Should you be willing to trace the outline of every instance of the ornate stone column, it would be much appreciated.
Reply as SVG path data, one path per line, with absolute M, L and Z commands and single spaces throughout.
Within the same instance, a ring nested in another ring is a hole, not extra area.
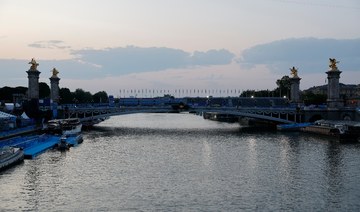
M 53 73 L 51 77 L 48 79 L 50 79 L 51 91 L 51 99 L 54 103 L 55 102 L 59 103 L 59 83 L 60 79 L 57 75 L 59 72 L 55 69 L 57 68 L 53 68 L 52 73 Z
M 36 62 L 34 58 L 32 58 L 32 60 L 28 63 L 32 65 L 31 66 L 29 70 L 27 71 L 28 75 L 28 99 L 30 100 L 35 99 L 39 99 L 39 76 L 41 72 L 40 73 L 37 69 L 37 66 L 40 64 L 36 63 Z
M 340 108 L 344 106 L 344 103 L 342 99 L 340 99 L 340 93 L 339 80 L 341 72 L 342 71 L 339 71 L 336 64 L 340 63 L 334 59 L 329 58 L 330 62 L 329 68 L 330 67 L 329 71 L 326 72 L 328 76 L 327 78 L 328 80 L 328 87 L 327 94 L 328 96 L 327 101 L 327 105 L 329 109 L 336 109 Z
M 301 78 L 298 77 L 297 70 L 295 67 L 290 68 L 292 77 L 290 77 L 291 87 L 290 93 L 291 97 L 291 102 L 294 103 L 300 103 L 300 82 Z

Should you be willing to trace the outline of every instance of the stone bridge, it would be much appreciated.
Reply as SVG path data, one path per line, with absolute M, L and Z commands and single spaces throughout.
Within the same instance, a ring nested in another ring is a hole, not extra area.
M 173 107 L 169 105 L 170 106 L 131 106 L 125 107 L 119 106 L 108 107 L 110 106 L 102 107 L 69 107 L 66 112 L 68 118 L 79 118 L 84 123 L 91 125 L 102 121 L 112 116 L 124 115 L 128 114 L 141 113 L 191 113 L 202 114 L 209 113 L 207 114 L 229 115 L 233 117 L 244 117 L 254 119 L 263 120 L 276 123 L 291 123 L 302 122 L 302 114 L 295 108 L 278 108 L 234 107 L 218 107 L 200 106 L 183 109 Z

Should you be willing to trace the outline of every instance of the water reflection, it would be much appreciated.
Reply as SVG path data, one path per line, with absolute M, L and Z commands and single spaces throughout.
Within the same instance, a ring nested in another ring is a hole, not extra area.
M 325 179 L 324 180 L 326 184 L 324 186 L 324 193 L 326 196 L 326 204 L 329 210 L 332 210 L 339 207 L 339 203 L 343 201 L 341 198 L 344 194 L 343 179 L 342 173 L 344 164 L 343 163 L 343 159 L 340 144 L 333 142 L 329 142 L 327 149 L 326 154 L 324 158 L 326 164 L 325 165 L 326 169 L 324 171 L 324 175 Z
M 204 140 L 203 143 L 203 160 L 204 166 L 209 166 L 211 165 L 212 153 L 211 145 L 207 142 L 209 141 Z
M 297 133 L 278 133 L 262 131 L 252 132 L 239 131 L 239 125 L 220 124 L 189 115 L 155 114 L 141 114 L 143 115 L 114 117 L 101 124 L 91 131 L 84 132 L 84 143 L 68 152 L 49 151 L 34 160 L 26 161 L 24 165 L 0 175 L 1 209 L 8 210 L 15 210 L 47 211 L 51 210 L 68 211 L 95 211 L 100 210 L 119 211 L 124 210 L 147 211 L 239 211 L 243 210 L 278 211 L 357 211 L 360 207 L 359 199 L 360 191 L 360 145 L 342 145 L 320 138 Z
M 38 211 L 39 209 L 39 204 L 40 198 L 39 198 L 41 190 L 40 187 L 40 183 L 39 179 L 41 176 L 40 168 L 40 164 L 35 163 L 39 161 L 34 161 L 34 163 L 29 163 L 26 168 L 26 172 L 23 186 L 24 186 L 22 194 L 23 194 L 26 204 L 24 208 L 21 208 L 25 210 L 29 210 Z

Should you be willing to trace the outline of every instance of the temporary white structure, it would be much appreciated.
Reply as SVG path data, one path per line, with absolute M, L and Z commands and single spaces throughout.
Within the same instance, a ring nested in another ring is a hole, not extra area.
M 8 119 L 12 120 L 10 119 L 16 120 L 16 116 L 10 114 L 0 111 L 0 119 L 5 119 L 10 120 Z
M 21 116 L 22 119 L 30 119 L 24 111 Z
M 0 111 L 0 130 L 12 129 L 13 128 L 16 126 L 16 116 Z

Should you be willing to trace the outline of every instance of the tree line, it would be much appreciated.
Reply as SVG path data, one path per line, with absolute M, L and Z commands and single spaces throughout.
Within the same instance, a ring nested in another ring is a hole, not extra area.
M 69 88 L 60 88 L 59 93 L 60 99 L 60 104 L 64 104 L 87 103 L 101 103 L 108 102 L 108 94 L 104 91 L 100 91 L 94 94 L 79 88 L 72 92 Z M 0 101 L 3 103 L 10 103 L 14 101 L 14 96 L 21 96 L 26 97 L 28 88 L 23 86 L 13 87 L 7 86 L 0 88 Z M 45 82 L 39 82 L 39 99 L 45 99 L 50 98 L 50 88 Z
M 247 90 L 242 92 L 240 96 L 243 97 L 284 97 L 291 99 L 290 91 L 291 89 L 291 84 L 290 77 L 286 75 L 276 81 L 276 83 L 277 87 L 273 90 L 261 90 L 257 91 L 253 90 Z M 325 104 L 327 101 L 327 95 L 325 94 L 316 94 L 308 90 L 303 90 L 305 91 L 300 92 L 300 98 L 305 105 L 318 105 Z
M 94 94 L 92 94 L 88 91 L 78 88 L 74 91 L 64 87 L 59 89 L 59 104 L 70 104 L 93 103 L 108 103 L 108 94 L 104 91 L 99 91 Z M 244 97 L 284 97 L 291 98 L 290 94 L 291 84 L 289 76 L 286 75 L 276 81 L 277 88 L 271 90 L 248 90 L 242 91 L 239 96 Z M 27 94 L 27 87 L 19 86 L 14 88 L 6 86 L 1 88 L 0 89 L 0 101 L 5 102 L 13 102 L 13 95 L 24 95 L 24 98 Z M 315 94 L 306 90 L 301 93 L 301 98 L 306 105 L 313 104 L 321 104 L 326 103 L 327 96 L 322 94 Z M 39 82 L 39 98 L 42 99 L 50 98 L 50 88 L 45 82 Z

